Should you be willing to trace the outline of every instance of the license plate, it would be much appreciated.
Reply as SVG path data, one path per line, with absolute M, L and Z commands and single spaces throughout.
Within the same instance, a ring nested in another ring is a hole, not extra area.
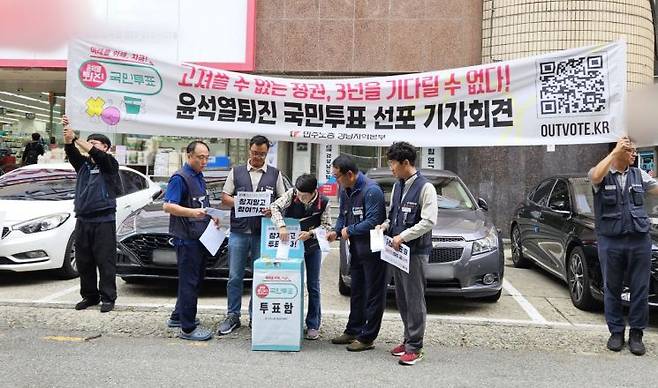
M 176 252 L 173 250 L 163 250 L 157 249 L 153 251 L 153 263 L 158 265 L 175 266 L 177 265 L 177 261 Z
M 433 278 L 445 280 L 448 279 L 452 279 L 455 277 L 454 272 L 454 267 L 451 265 L 439 265 L 437 266 L 431 270 L 432 272 Z

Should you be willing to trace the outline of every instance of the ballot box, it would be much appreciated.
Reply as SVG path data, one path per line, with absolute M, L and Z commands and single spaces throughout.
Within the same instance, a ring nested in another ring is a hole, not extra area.
M 285 218 L 285 222 L 290 235 L 290 240 L 285 247 L 281 247 L 277 229 L 268 218 L 263 218 L 261 232 L 261 257 L 254 262 L 253 271 L 252 294 L 252 350 L 275 351 L 300 351 L 303 335 L 304 303 L 304 278 L 303 243 L 297 240 L 300 226 L 298 220 Z
M 283 351 L 300 351 L 303 334 L 304 286 L 304 264 L 303 259 L 274 259 L 262 258 L 254 262 L 254 268 L 252 298 L 253 302 L 252 311 L 252 350 Z

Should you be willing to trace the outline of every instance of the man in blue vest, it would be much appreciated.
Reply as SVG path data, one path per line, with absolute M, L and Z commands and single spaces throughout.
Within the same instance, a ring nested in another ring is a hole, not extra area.
M 196 317 L 198 296 L 205 274 L 206 262 L 210 254 L 199 240 L 210 222 L 211 217 L 206 214 L 206 208 L 210 206 L 206 185 L 202 172 L 206 167 L 209 156 L 209 148 L 207 144 L 201 141 L 193 141 L 186 147 L 187 163 L 169 179 L 164 199 L 163 210 L 170 214 L 169 231 L 174 237 L 174 244 L 176 248 L 178 272 L 178 285 L 176 305 L 167 323 L 170 328 L 180 328 L 179 337 L 186 340 L 201 341 L 209 340 L 212 336 L 212 331 L 199 326 L 199 321 Z M 219 228 L 219 220 L 213 217 L 215 223 Z
M 347 345 L 347 351 L 363 351 L 373 349 L 375 340 L 379 333 L 385 305 L 387 281 L 387 263 L 381 260 L 379 252 L 370 252 L 370 231 L 383 222 L 386 216 L 385 201 L 383 192 L 379 185 L 359 171 L 354 161 L 348 155 L 341 155 L 332 162 L 332 174 L 340 185 L 340 209 L 335 228 L 328 236 L 329 241 L 335 241 L 338 232 L 349 248 L 351 284 L 350 311 L 347 325 L 343 334 L 332 339 L 332 343 Z
M 277 168 L 266 164 L 266 160 L 270 145 L 269 141 L 265 136 L 257 135 L 250 140 L 250 157 L 246 165 L 236 166 L 230 171 L 223 189 L 222 198 L 222 207 L 231 207 L 231 217 L 230 236 L 228 245 L 229 253 L 229 279 L 227 284 L 228 310 L 226 317 L 219 325 L 218 335 L 225 335 L 240 327 L 241 301 L 242 297 L 245 268 L 248 264 L 253 268 L 253 262 L 260 257 L 261 216 L 236 218 L 234 196 L 241 192 L 269 192 L 272 202 L 286 191 L 282 176 Z M 261 212 L 267 217 L 271 214 L 268 207 Z M 251 318 L 251 299 L 250 297 L 249 312 Z
M 331 221 L 331 217 L 327 208 L 329 200 L 326 196 L 320 195 L 317 189 L 317 178 L 310 174 L 303 174 L 296 179 L 295 186 L 289 190 L 272 204 L 271 209 L 272 222 L 279 228 L 279 236 L 281 241 L 285 242 L 289 241 L 289 234 L 284 222 L 283 217 L 299 219 L 302 230 L 298 238 L 304 242 L 304 260 L 306 269 L 307 289 L 309 296 L 308 309 L 305 321 L 306 325 L 306 331 L 305 338 L 309 340 L 315 340 L 319 338 L 319 331 L 321 319 L 320 273 L 322 258 L 322 254 L 318 240 L 315 234 L 315 229 L 321 227 L 329 233 L 334 230 Z
M 64 115 L 63 119 L 65 152 L 77 175 L 74 205 L 74 209 L 77 220 L 74 232 L 77 268 L 80 278 L 80 293 L 83 299 L 74 307 L 79 311 L 102 302 L 100 311 L 104 313 L 112 311 L 117 297 L 116 284 L 116 197 L 122 193 L 118 161 L 108 153 L 111 145 L 109 138 L 102 134 L 90 134 L 86 141 L 78 138 L 69 124 L 68 118 Z M 76 146 L 87 152 L 90 156 L 83 156 Z M 97 285 L 97 269 L 100 278 Z
M 406 244 L 410 250 L 409 273 L 392 266 L 395 286 L 396 302 L 404 326 L 404 339 L 402 343 L 391 350 L 391 354 L 398 356 L 400 365 L 413 365 L 423 359 L 423 341 L 426 320 L 425 283 L 424 265 L 428 262 L 432 246 L 431 236 L 438 214 L 437 192 L 434 186 L 416 170 L 415 163 L 417 153 L 415 147 L 406 142 L 397 142 L 392 144 L 387 153 L 390 168 L 394 176 L 399 180 L 393 187 L 388 220 L 380 226 L 392 239 L 393 248 L 399 250 L 401 243 Z
M 607 343 L 608 350 L 619 351 L 623 348 L 625 328 L 621 298 L 625 278 L 629 278 L 630 304 L 628 321 L 630 327 L 628 343 L 631 353 L 642 356 L 646 351 L 642 339 L 649 315 L 648 299 L 651 259 L 650 221 L 644 205 L 644 197 L 647 192 L 658 196 L 658 182 L 640 169 L 632 166 L 637 155 L 635 146 L 628 137 L 621 137 L 614 149 L 589 172 L 589 177 L 593 187 L 599 260 L 601 264 L 604 281 L 604 307 L 606 321 L 611 335 Z

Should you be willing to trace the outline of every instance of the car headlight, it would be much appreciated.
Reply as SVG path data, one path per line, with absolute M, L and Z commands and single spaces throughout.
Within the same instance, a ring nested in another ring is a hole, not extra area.
M 54 214 L 26 221 L 16 224 L 12 226 L 12 230 L 19 230 L 24 233 L 28 234 L 45 231 L 51 230 L 60 226 L 70 217 L 70 213 L 57 213 Z
M 488 234 L 483 238 L 474 241 L 472 247 L 472 255 L 482 254 L 496 250 L 498 246 L 498 237 L 496 228 L 491 228 Z
M 136 230 L 136 217 L 137 216 L 133 215 L 125 219 L 120 226 L 117 231 L 117 238 L 125 236 L 134 233 Z

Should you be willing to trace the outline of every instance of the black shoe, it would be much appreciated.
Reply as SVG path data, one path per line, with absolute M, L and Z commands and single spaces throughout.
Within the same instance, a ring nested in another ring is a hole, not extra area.
M 105 303 L 106 302 L 102 303 L 100 310 L 101 313 L 104 313 L 112 311 L 114 308 L 114 302 L 109 302 Z
M 83 310 L 88 308 L 88 307 L 96 305 L 100 303 L 100 299 L 95 300 L 87 299 L 86 298 L 76 304 L 75 306 L 75 310 Z
M 646 350 L 645 346 L 642 341 L 643 333 L 642 329 L 630 329 L 629 335 L 629 339 L 628 343 L 631 353 L 640 356 L 645 354 Z
M 607 347 L 609 350 L 617 352 L 622 350 L 624 343 L 624 334 L 622 333 L 612 333 L 607 343 Z
M 356 336 L 345 333 L 344 333 L 339 336 L 331 339 L 332 344 L 346 345 L 350 344 L 356 340 Z

